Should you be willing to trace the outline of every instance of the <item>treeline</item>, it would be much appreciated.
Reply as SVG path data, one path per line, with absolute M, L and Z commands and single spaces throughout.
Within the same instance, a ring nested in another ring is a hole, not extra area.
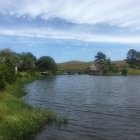
M 29 52 L 25 53 L 26 52 L 21 53 L 17 53 L 12 51 L 9 49 L 4 49 L 0 50 L 0 90 L 1 90 L 5 88 L 6 84 L 11 84 L 15 82 L 17 78 L 17 77 L 21 77 L 24 73 L 28 73 L 32 74 L 38 71 L 42 73 L 46 72 L 51 73 L 55 73 L 57 69 L 56 63 L 55 63 L 54 59 L 48 56 L 43 56 L 38 59 L 33 54 Z
M 98 72 L 101 76 L 102 75 L 117 73 L 119 74 L 119 73 L 123 75 L 127 75 L 128 73 L 128 69 L 131 68 L 136 69 L 140 69 L 140 52 L 137 51 L 133 49 L 130 49 L 127 54 L 127 56 L 125 60 L 124 61 L 126 62 L 126 66 L 125 64 L 121 66 L 118 67 L 115 63 L 112 62 L 110 58 L 107 58 L 107 57 L 104 53 L 100 52 L 99 51 L 95 57 L 95 61 L 94 61 Z

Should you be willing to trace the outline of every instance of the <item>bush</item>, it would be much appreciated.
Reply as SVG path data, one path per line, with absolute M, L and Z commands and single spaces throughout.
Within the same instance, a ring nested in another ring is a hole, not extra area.
M 53 74 L 55 74 L 57 70 L 57 66 L 53 58 L 52 58 L 48 56 L 44 56 L 40 57 L 37 61 L 36 65 L 37 65 L 39 71 L 43 72 L 48 71 L 52 71 Z
M 5 87 L 6 86 L 5 81 L 0 79 L 0 90 L 3 90 Z
M 8 66 L 5 64 L 1 64 L 0 67 L 0 90 L 4 89 L 6 84 L 7 83 L 11 84 L 15 82 L 16 80 L 16 75 L 14 69 L 9 66 Z
M 3 90 L 4 89 L 6 84 L 4 80 L 4 76 L 2 72 L 0 70 L 0 90 Z
M 122 75 L 126 76 L 128 74 L 128 70 L 125 68 L 124 67 L 121 71 Z

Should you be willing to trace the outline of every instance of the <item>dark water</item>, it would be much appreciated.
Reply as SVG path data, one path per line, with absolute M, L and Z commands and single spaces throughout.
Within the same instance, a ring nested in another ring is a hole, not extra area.
M 36 107 L 47 108 L 51 108 L 60 115 L 69 117 L 69 123 L 67 127 L 59 128 L 55 126 L 47 126 L 37 135 L 36 140 L 140 140 L 140 76 L 116 77 L 105 77 L 87 76 L 89 75 L 81 76 L 75 75 L 73 76 L 64 76 L 50 77 L 43 80 L 36 81 L 30 84 L 25 87 L 28 93 L 26 97 L 24 98 L 26 102 Z

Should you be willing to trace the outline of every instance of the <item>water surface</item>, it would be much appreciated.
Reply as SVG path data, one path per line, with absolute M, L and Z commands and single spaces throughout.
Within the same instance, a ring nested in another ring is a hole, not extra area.
M 37 135 L 36 140 L 140 140 L 140 76 L 114 77 L 97 76 L 81 75 L 72 75 L 68 76 L 66 75 L 64 76 L 48 77 L 43 80 L 39 80 L 25 86 L 25 88 L 28 93 L 24 98 L 25 101 L 34 107 L 49 108 L 53 109 L 57 114 L 69 117 L 69 123 L 67 127 L 59 128 L 53 125 L 47 126 Z

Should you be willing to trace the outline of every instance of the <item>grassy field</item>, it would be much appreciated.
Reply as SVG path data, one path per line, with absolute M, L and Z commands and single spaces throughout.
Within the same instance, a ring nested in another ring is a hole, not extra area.
M 61 63 L 56 66 L 58 66 L 58 70 L 61 70 L 59 71 L 64 70 L 64 71 L 71 70 L 86 70 L 92 63 L 93 62 L 88 62 L 74 61 L 71 61 L 67 62 Z
M 6 90 L 0 93 L 0 140 L 24 140 L 35 134 L 38 129 L 44 124 L 48 122 L 52 121 L 56 119 L 56 115 L 51 111 L 36 109 L 31 108 L 31 107 L 18 98 L 26 94 L 25 93 L 23 90 L 23 84 L 30 82 L 40 77 L 35 77 L 33 78 L 29 77 L 25 77 L 17 80 L 17 82 L 13 85 L 8 85 Z
M 130 68 L 129 70 L 128 68 L 128 75 L 140 75 L 140 69 L 134 69 Z

